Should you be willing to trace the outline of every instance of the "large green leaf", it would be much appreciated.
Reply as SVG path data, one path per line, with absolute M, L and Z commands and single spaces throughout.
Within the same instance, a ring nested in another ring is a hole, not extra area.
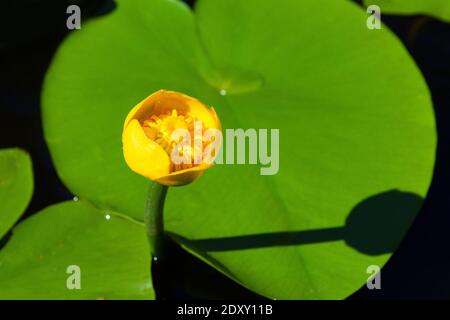
M 19 149 L 6 149 L 0 151 L 0 240 L 4 235 L 14 224 L 25 210 L 31 198 L 33 190 L 33 177 L 31 160 L 27 153 Z
M 446 0 L 364 0 L 364 4 L 367 6 L 372 5 L 378 5 L 380 8 L 382 13 L 407 15 L 414 14 L 422 14 L 429 15 L 436 18 L 441 19 L 445 21 L 450 22 L 450 1 Z
M 67 202 L 49 207 L 26 220 L 13 230 L 13 235 L 7 244 L 0 252 L 0 299 L 150 299 L 154 297 L 150 276 L 149 265 L 150 260 L 148 246 L 143 226 L 111 213 L 107 216 L 91 206 L 80 202 Z M 67 283 L 76 285 L 76 280 L 70 277 L 79 271 L 68 267 L 77 266 L 80 272 L 80 289 L 68 289 Z
M 162 88 L 185 92 L 215 107 L 225 128 L 280 128 L 280 171 L 274 176 L 261 176 L 258 165 L 216 165 L 192 185 L 171 189 L 168 194 L 165 221 L 168 231 L 189 250 L 245 286 L 270 298 L 345 298 L 365 283 L 367 265 L 383 265 L 408 227 L 428 189 L 433 169 L 436 138 L 434 119 L 429 93 L 420 73 L 405 49 L 387 28 L 375 31 L 366 29 L 366 12 L 347 1 L 329 1 L 326 8 L 316 0 L 261 1 L 257 0 L 199 0 L 194 13 L 177 1 L 155 0 L 119 1 L 117 10 L 106 16 L 86 24 L 66 40 L 56 55 L 46 79 L 43 100 L 46 138 L 59 173 L 70 189 L 104 208 L 111 208 L 135 217 L 141 217 L 147 181 L 127 170 L 122 156 L 120 138 L 124 117 L 132 106 L 150 93 Z

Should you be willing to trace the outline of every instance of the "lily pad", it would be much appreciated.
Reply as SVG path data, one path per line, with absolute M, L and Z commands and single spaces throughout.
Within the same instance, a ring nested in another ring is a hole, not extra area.
M 191 252 L 248 288 L 267 297 L 294 299 L 344 298 L 366 283 L 368 265 L 384 265 L 410 225 L 429 187 L 435 159 L 436 132 L 430 95 L 418 68 L 400 42 L 388 29 L 370 30 L 366 27 L 367 13 L 348 1 L 331 1 L 325 7 L 316 0 L 261 1 L 257 0 L 199 0 L 193 12 L 179 1 L 157 0 L 118 1 L 117 9 L 108 15 L 84 24 L 81 31 L 72 33 L 59 49 L 46 78 L 43 97 L 45 134 L 58 172 L 70 189 L 103 209 L 113 209 L 140 219 L 148 182 L 125 167 L 120 142 L 123 120 L 131 107 L 152 92 L 161 89 L 176 90 L 197 98 L 216 109 L 224 128 L 279 129 L 279 173 L 262 176 L 259 165 L 216 165 L 190 186 L 169 189 L 164 222 L 170 234 Z
M 80 202 L 64 202 L 47 208 L 21 223 L 13 230 L 13 234 L 6 245 L 0 252 L 0 299 L 154 299 L 154 294 L 149 273 L 149 250 L 143 226 L 112 213 L 107 216 L 90 205 Z
M 24 212 L 31 198 L 33 191 L 33 177 L 31 160 L 27 153 L 19 149 L 5 149 L 0 151 L 0 239 L 5 235 L 8 230 L 12 227 Z
M 443 0 L 364 0 L 364 4 L 367 6 L 372 5 L 378 5 L 383 13 L 391 14 L 408 15 L 422 14 L 431 16 L 435 18 L 440 19 L 444 21 L 450 22 L 450 2 Z

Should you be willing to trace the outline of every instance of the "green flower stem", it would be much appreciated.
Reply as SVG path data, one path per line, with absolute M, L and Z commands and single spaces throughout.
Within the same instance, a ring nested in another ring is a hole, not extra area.
M 153 258 L 160 258 L 163 254 L 164 232 L 163 214 L 164 204 L 167 192 L 168 187 L 152 182 L 149 189 L 147 197 L 144 215 L 144 221 L 146 228 L 148 239 L 152 252 Z

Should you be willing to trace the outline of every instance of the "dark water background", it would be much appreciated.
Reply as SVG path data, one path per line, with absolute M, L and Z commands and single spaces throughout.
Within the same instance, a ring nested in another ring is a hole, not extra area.
M 432 93 L 439 134 L 439 141 L 436 167 L 431 188 L 423 207 L 400 247 L 382 270 L 382 290 L 369 290 L 364 286 L 349 299 L 428 298 L 450 298 L 450 290 L 450 183 L 450 25 L 433 19 L 420 16 L 403 17 L 382 15 L 383 22 L 389 26 L 405 44 L 423 73 Z M 15 147 L 23 148 L 31 154 L 35 178 L 35 191 L 30 205 L 25 213 L 24 218 L 51 204 L 73 198 L 71 194 L 60 181 L 53 166 L 43 137 L 40 113 L 40 94 L 44 75 L 56 49 L 68 32 L 66 25 L 66 7 L 72 4 L 80 5 L 82 13 L 82 20 L 102 14 L 111 9 L 111 1 L 79 0 L 42 1 L 38 0 L 3 0 L 0 4 L 0 148 Z M 168 298 L 258 298 L 258 296 L 241 287 L 183 251 L 172 243 L 172 254 L 162 267 L 156 266 L 154 271 L 160 281 L 154 285 Z M 194 0 L 186 2 L 192 5 Z

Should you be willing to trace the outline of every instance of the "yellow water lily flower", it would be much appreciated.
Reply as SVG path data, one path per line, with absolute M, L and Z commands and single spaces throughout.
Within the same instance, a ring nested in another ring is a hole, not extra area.
M 195 98 L 173 91 L 159 90 L 146 98 L 131 110 L 125 120 L 122 138 L 124 158 L 129 167 L 135 172 L 152 180 L 168 186 L 182 185 L 192 182 L 214 163 L 210 159 L 204 159 L 200 156 L 211 141 L 205 138 L 204 133 L 211 129 L 221 130 L 221 124 L 213 108 L 209 108 Z M 174 134 L 179 131 L 188 133 L 189 145 L 181 145 L 180 141 L 185 138 Z M 183 162 L 173 160 L 176 153 L 181 154 Z M 199 128 L 198 123 L 200 123 L 200 133 Z

